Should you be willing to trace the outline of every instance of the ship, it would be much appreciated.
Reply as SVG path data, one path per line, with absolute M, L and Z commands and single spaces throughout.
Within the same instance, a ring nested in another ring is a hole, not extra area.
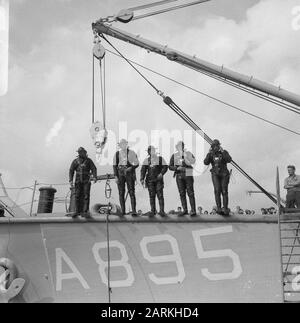
M 112 173 L 100 175 L 97 180 L 106 182 L 105 191 L 106 202 L 92 206 L 90 217 L 69 217 L 74 207 L 74 193 L 70 197 L 70 204 L 64 213 L 53 212 L 56 185 L 40 188 L 38 212 L 28 214 L 11 199 L 0 176 L 1 191 L 0 204 L 5 213 L 0 219 L 0 303 L 165 303 L 250 302 L 275 303 L 300 302 L 300 209 L 285 209 L 280 193 L 279 171 L 276 175 L 276 195 L 265 189 L 233 160 L 232 165 L 275 204 L 278 212 L 276 216 L 256 215 L 249 217 L 234 214 L 226 218 L 219 214 L 178 217 L 174 212 L 163 218 L 158 216 L 153 218 L 143 215 L 134 218 L 129 214 L 123 217 L 118 216 L 119 207 L 110 202 Z M 151 9 L 172 1 L 161 1 L 120 11 L 115 15 L 100 19 L 92 24 L 94 40 L 93 60 L 101 62 L 105 56 L 104 42 L 113 46 L 107 36 L 121 40 L 167 58 L 173 62 L 200 72 L 278 105 L 284 105 L 290 109 L 297 111 L 300 106 L 300 96 L 262 81 L 210 63 L 168 47 L 129 33 L 115 27 L 114 22 L 124 23 L 181 8 L 206 2 L 198 0 L 164 10 L 157 10 L 148 14 L 136 15 L 137 10 Z M 170 97 L 150 83 L 163 102 L 210 144 L 211 139 Z M 104 119 L 102 124 L 94 119 L 91 131 L 97 153 L 100 157 L 108 135 Z M 141 71 L 114 47 L 117 53 L 142 76 Z

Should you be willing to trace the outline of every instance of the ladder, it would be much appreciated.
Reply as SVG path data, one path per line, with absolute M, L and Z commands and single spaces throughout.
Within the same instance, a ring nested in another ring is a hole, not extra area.
M 280 254 L 282 285 L 282 298 L 284 303 L 300 303 L 300 209 L 283 209 L 280 205 L 280 196 L 279 173 L 277 168 L 277 179 L 276 183 L 277 189 L 278 213 L 278 222 L 280 246 Z

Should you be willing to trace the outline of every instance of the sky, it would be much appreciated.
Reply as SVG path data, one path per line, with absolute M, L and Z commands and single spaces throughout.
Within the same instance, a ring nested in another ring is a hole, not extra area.
M 93 35 L 90 24 L 101 17 L 116 14 L 119 10 L 146 3 L 138 0 L 10 0 L 9 60 L 8 94 L 0 97 L 0 171 L 6 186 L 12 188 L 33 185 L 33 182 L 59 184 L 68 183 L 68 170 L 79 146 L 85 146 L 91 158 L 95 161 L 95 150 L 90 136 L 91 118 L 91 92 Z M 299 75 L 300 65 L 298 52 L 300 44 L 300 30 L 296 28 L 299 0 L 213 0 L 208 3 L 124 24 L 117 23 L 116 27 L 205 60 L 257 78 L 297 93 L 300 89 Z M 276 167 L 279 167 L 281 183 L 286 176 L 286 165 L 293 164 L 299 168 L 300 152 L 298 136 L 270 125 L 234 110 L 144 70 L 145 75 L 160 89 L 171 97 L 210 137 L 220 139 L 223 147 L 229 151 L 235 161 L 269 191 L 275 192 Z M 140 136 L 149 136 L 153 130 L 178 131 L 182 133 L 191 129 L 166 107 L 152 89 L 123 60 L 106 52 L 106 65 L 107 129 L 118 135 L 119 123 L 126 124 L 131 148 L 141 151 L 140 162 L 144 160 L 147 143 Z M 113 44 L 127 57 L 194 88 L 298 132 L 299 124 L 297 115 L 169 61 L 164 58 L 128 44 L 110 38 Z M 245 209 L 258 209 L 272 206 L 272 202 L 262 195 L 247 195 L 247 191 L 257 189 L 234 169 L 230 187 L 230 207 L 234 209 L 238 205 Z M 209 211 L 215 203 L 209 170 L 195 178 L 196 203 Z M 177 208 L 179 200 L 175 182 L 170 171 L 165 178 L 166 210 Z M 91 204 L 105 202 L 103 182 L 92 186 Z M 30 202 L 32 192 L 28 189 L 23 191 L 9 190 L 12 197 L 20 204 Z M 148 194 L 141 186 L 137 184 L 138 208 L 147 211 L 149 207 Z M 194 141 L 187 148 L 195 153 L 200 166 L 208 146 L 198 147 Z M 96 81 L 96 104 L 97 120 L 102 121 L 100 105 L 100 84 Z M 68 192 L 68 186 L 54 186 L 58 189 L 57 197 L 65 197 Z M 104 174 L 112 171 L 111 166 L 98 166 L 98 174 Z M 116 148 L 114 137 L 109 137 L 107 147 L 114 152 Z M 118 202 L 117 186 L 112 182 L 113 193 L 112 202 Z M 64 205 L 56 205 L 56 210 L 62 210 Z M 95 71 L 99 82 L 99 69 Z

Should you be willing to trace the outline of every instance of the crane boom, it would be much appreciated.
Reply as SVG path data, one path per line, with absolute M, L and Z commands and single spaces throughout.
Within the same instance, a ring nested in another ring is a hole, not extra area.
M 211 74 L 231 81 L 238 85 L 242 85 L 255 90 L 300 107 L 300 95 L 291 92 L 283 89 L 282 88 L 257 79 L 252 76 L 248 76 L 231 70 L 223 66 L 219 66 L 193 56 L 191 56 L 163 45 L 129 33 L 114 27 L 100 19 L 100 20 L 92 24 L 92 26 L 94 33 L 99 35 L 104 34 L 145 49 L 163 56 L 173 61 L 193 69 Z

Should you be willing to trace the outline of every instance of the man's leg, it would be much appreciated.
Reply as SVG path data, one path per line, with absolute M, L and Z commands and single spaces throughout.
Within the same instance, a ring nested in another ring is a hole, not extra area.
M 187 194 L 188 194 L 190 202 L 191 208 L 191 216 L 195 216 L 196 214 L 196 204 L 194 190 L 194 177 L 192 176 L 187 176 L 186 179 Z
M 157 183 L 156 181 L 156 192 L 157 198 L 158 196 L 160 210 L 159 215 L 164 217 L 166 214 L 164 208 L 164 193 L 163 195 L 164 183 L 162 181 L 158 181 Z
M 149 182 L 148 184 L 148 188 L 150 201 L 150 205 L 151 209 L 150 213 L 152 214 L 149 214 L 154 216 L 157 213 L 156 208 L 156 183 L 154 182 Z
M 76 205 L 75 210 L 76 208 L 75 213 L 77 213 L 78 214 L 83 212 L 83 205 L 82 201 L 83 195 L 83 184 L 79 182 L 76 182 L 75 185 L 75 203 Z
M 296 203 L 295 203 L 297 208 L 300 209 L 300 192 L 295 192 L 295 199 Z
M 132 213 L 133 216 L 136 216 L 137 214 L 136 209 L 136 205 L 135 188 L 135 180 L 131 173 L 126 176 L 127 187 L 131 201 Z
M 295 208 L 295 192 L 293 191 L 289 191 L 287 192 L 286 201 L 286 208 Z
M 176 181 L 179 193 L 182 206 L 183 210 L 184 211 L 180 214 L 178 215 L 182 216 L 188 213 L 187 203 L 186 194 L 186 184 L 185 179 L 184 179 L 179 176 L 177 176 L 176 179 Z
M 118 184 L 119 198 L 119 199 L 121 210 L 122 215 L 125 215 L 126 213 L 125 195 L 125 184 L 126 180 L 124 176 L 119 176 Z
M 221 182 L 219 176 L 215 174 L 212 174 L 212 180 L 214 188 L 215 199 L 217 208 L 217 212 L 220 213 L 221 213 L 222 206 L 221 199 Z
M 89 212 L 90 198 L 91 183 L 89 182 L 85 182 L 87 183 L 83 183 L 83 211 L 84 213 L 88 213 Z
M 229 204 L 228 188 L 230 177 L 230 175 L 228 174 L 223 174 L 221 180 L 221 187 L 222 191 L 223 201 L 224 210 L 225 214 L 229 214 L 228 204 Z

